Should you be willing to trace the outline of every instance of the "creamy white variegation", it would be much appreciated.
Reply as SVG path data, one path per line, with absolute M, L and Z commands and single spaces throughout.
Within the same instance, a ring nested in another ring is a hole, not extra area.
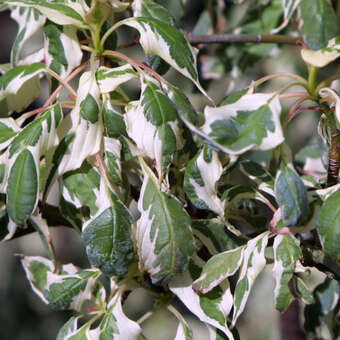
M 115 91 L 120 85 L 132 79 L 137 78 L 136 72 L 135 72 L 130 64 L 125 64 L 125 65 L 118 67 L 113 68 L 109 68 L 104 66 L 99 67 L 97 71 L 97 79 L 101 94 L 102 93 L 107 93 Z
M 238 111 L 254 111 L 267 104 L 271 112 L 271 118 L 274 125 L 274 131 L 266 130 L 266 135 L 261 141 L 260 145 L 250 143 L 245 147 L 238 150 L 234 150 L 225 146 L 218 144 L 220 149 L 231 155 L 240 155 L 251 149 L 258 150 L 266 150 L 273 149 L 284 141 L 284 138 L 281 126 L 280 119 L 281 107 L 278 95 L 274 93 L 257 93 L 253 94 L 246 94 L 240 98 L 237 102 L 218 107 L 211 107 L 207 106 L 204 111 L 205 118 L 205 122 L 202 128 L 203 132 L 208 135 L 212 132 L 212 124 L 218 121 L 234 119 L 233 118 L 237 116 Z
M 90 71 L 83 73 L 79 81 L 79 88 L 78 86 L 76 105 L 70 114 L 71 126 L 67 132 L 64 132 L 65 136 L 68 133 L 75 133 L 75 137 L 70 144 L 67 152 L 61 160 L 58 170 L 58 174 L 61 175 L 68 171 L 79 168 L 85 159 L 99 152 L 101 147 L 103 132 L 103 127 L 101 114 L 100 93 L 98 85 L 97 85 L 94 72 Z M 91 123 L 90 121 L 83 118 L 80 113 L 80 105 L 86 98 L 89 93 L 97 103 L 99 108 L 98 119 L 95 123 Z
M 14 135 L 8 139 L 2 142 L 0 142 L 0 151 L 4 151 L 7 146 L 11 144 L 12 140 L 15 138 L 16 134 L 17 133 L 21 130 L 20 126 L 16 123 L 18 122 L 12 118 L 0 118 L 0 122 L 1 126 L 2 124 L 6 126 L 8 129 L 13 131 Z M 1 159 L 1 158 L 2 154 L 0 157 L 0 161 Z M 0 138 L 2 137 L 0 134 Z M 1 165 L 1 160 L 0 163 Z
M 339 125 L 340 123 L 340 98 L 338 94 L 333 90 L 330 88 L 323 88 L 319 90 L 319 95 L 322 97 L 327 97 L 329 96 L 334 99 L 335 103 L 335 115 Z
M 243 258 L 243 262 L 241 267 L 239 276 L 238 281 L 236 285 L 234 296 L 234 306 L 232 322 L 232 326 L 236 326 L 235 325 L 239 316 L 240 316 L 244 309 L 253 285 L 256 279 L 259 274 L 264 268 L 266 264 L 265 254 L 265 250 L 268 242 L 269 232 L 265 232 L 250 240 L 245 248 Z M 238 287 L 239 283 L 245 279 L 247 280 L 247 289 L 243 293 L 240 305 L 238 307 L 236 304 L 236 297 L 238 292 L 239 294 Z
M 284 16 L 284 19 L 281 25 L 273 30 L 271 30 L 271 34 L 276 34 L 284 28 L 289 24 L 289 21 L 300 3 L 301 0 L 282 0 L 282 4 Z
M 196 194 L 199 199 L 203 201 L 209 208 L 211 210 L 222 217 L 224 216 L 225 205 L 220 199 L 217 194 L 217 190 L 216 185 L 223 172 L 223 167 L 218 157 L 218 153 L 215 151 L 211 151 L 212 155 L 210 162 L 205 161 L 204 156 L 204 152 L 202 151 L 196 161 L 197 167 L 199 171 L 204 184 L 204 186 L 199 185 L 193 178 L 190 179 L 190 183 L 194 188 Z

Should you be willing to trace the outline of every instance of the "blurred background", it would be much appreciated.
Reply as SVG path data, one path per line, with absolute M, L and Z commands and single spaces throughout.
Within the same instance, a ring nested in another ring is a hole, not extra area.
M 46 256 L 37 233 L 0 244 L 0 340 L 46 340 L 55 339 L 59 329 L 68 320 L 72 313 L 68 311 L 54 311 L 43 303 L 32 291 L 20 263 L 20 258 L 14 254 L 37 255 Z M 277 46 L 247 45 L 248 53 L 241 58 L 238 54 L 240 44 L 227 48 L 222 46 L 201 48 L 201 81 L 217 104 L 229 93 L 243 88 L 249 85 L 250 81 L 270 73 L 287 71 L 306 76 L 306 70 L 298 57 L 299 48 L 286 46 L 280 52 Z M 258 278 L 247 305 L 246 311 L 240 319 L 238 325 L 242 340 L 280 340 L 279 317 L 273 306 L 273 290 L 274 284 L 269 267 Z M 184 7 L 180 5 L 181 1 L 172 1 L 162 0 L 158 2 L 168 7 L 179 26 L 185 31 L 205 34 L 209 33 L 208 16 L 204 1 L 186 1 Z M 81 267 L 88 266 L 84 246 L 78 234 L 69 228 L 53 227 L 52 234 L 57 256 L 60 262 L 65 263 L 71 262 Z M 298 152 L 306 142 L 316 140 L 315 133 L 319 115 L 309 111 L 294 119 L 294 129 L 288 128 L 288 141 L 294 152 Z M 146 337 L 151 340 L 169 340 L 175 337 L 177 321 L 167 310 L 162 310 L 143 323 Z M 10 19 L 9 12 L 0 12 L 0 64 L 9 63 L 10 46 L 14 40 L 17 29 L 15 22 Z M 136 320 L 152 307 L 153 300 L 145 291 L 138 290 L 129 296 L 124 307 L 128 316 Z M 182 88 L 199 112 L 208 104 L 201 94 L 197 93 L 190 82 L 175 71 L 169 71 L 165 77 L 174 84 Z M 199 321 L 177 301 L 176 307 L 186 313 L 187 320 L 192 327 L 195 340 L 203 340 L 207 338 L 206 329 L 201 326 Z M 238 11 L 226 14 L 226 18 L 232 23 L 248 8 L 244 4 Z M 273 88 L 277 89 L 285 85 L 285 82 L 272 81 L 262 90 L 269 91 Z M 47 93 L 47 82 L 44 82 L 45 88 L 42 95 L 29 110 L 41 106 Z M 131 41 L 132 32 L 128 29 L 126 34 L 120 33 L 119 39 L 122 43 Z M 141 60 L 144 58 L 138 46 L 127 51 Z M 37 34 L 26 48 L 30 49 L 35 44 L 41 44 L 42 36 Z M 126 90 L 131 94 L 137 91 L 131 83 Z M 230 1 L 220 1 L 227 12 Z M 292 102 L 286 99 L 285 113 Z M 218 62 L 214 57 L 215 53 L 221 57 Z M 264 55 L 270 55 L 265 61 L 261 60 Z

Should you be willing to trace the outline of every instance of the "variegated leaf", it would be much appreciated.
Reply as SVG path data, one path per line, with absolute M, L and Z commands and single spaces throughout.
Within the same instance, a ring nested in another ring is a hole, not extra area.
M 96 269 L 85 269 L 87 270 L 82 270 L 69 274 L 56 274 L 51 271 L 47 272 L 46 283 L 43 292 L 45 298 L 54 308 L 61 309 L 73 309 L 77 311 L 81 311 L 83 304 L 88 300 L 93 300 L 93 292 L 98 290 L 98 283 L 97 279 L 101 273 Z
M 115 138 L 127 135 L 126 130 L 125 122 L 124 120 L 124 116 L 120 113 L 114 110 L 109 98 L 105 98 L 103 104 L 103 119 L 106 131 L 108 136 L 112 138 Z
M 20 130 L 20 128 L 16 122 L 13 118 L 0 118 L 0 151 L 4 150 L 12 141 L 13 139 L 17 134 Z
M 41 63 L 35 63 L 37 64 L 18 66 L 10 69 L 10 70 L 0 77 L 0 115 L 8 115 L 15 111 L 19 112 L 23 110 L 37 98 L 40 93 L 40 82 L 39 77 L 45 70 L 45 65 Z
M 222 217 L 224 217 L 224 212 L 225 206 L 218 196 L 217 189 L 217 183 L 223 172 L 223 168 L 218 156 L 217 152 L 205 146 L 188 164 L 186 168 L 184 180 L 184 189 L 189 199 L 197 208 L 210 210 Z
M 205 92 L 199 83 L 197 70 L 196 67 L 196 52 L 181 32 L 176 29 L 165 22 L 149 17 L 128 18 L 124 23 L 129 26 L 136 28 L 140 34 L 140 43 L 146 54 L 153 54 L 157 55 L 163 59 L 182 74 L 192 80 L 204 95 Z
M 289 306 L 293 299 L 293 296 L 288 285 L 288 284 L 292 277 L 295 267 L 296 262 L 302 255 L 300 247 L 298 242 L 293 236 L 289 235 L 277 235 L 274 240 L 273 248 L 274 252 L 274 262 L 273 273 L 275 280 L 274 296 L 275 302 L 275 307 L 281 312 L 285 311 Z
M 20 53 L 24 45 L 36 32 L 40 30 L 45 23 L 46 18 L 36 9 L 32 8 L 26 8 L 17 6 L 12 8 L 11 9 L 11 16 L 18 24 L 18 32 L 15 40 L 12 46 L 11 53 L 11 62 L 12 66 L 16 66 L 20 58 Z
M 45 64 L 51 69 L 57 73 L 63 78 L 66 78 L 71 72 L 75 68 L 80 65 L 83 54 L 81 50 L 76 28 L 68 25 L 64 26 L 59 26 L 50 22 L 44 26 L 44 56 Z
M 179 321 L 176 334 L 174 340 L 192 340 L 192 332 L 189 326 L 184 318 L 181 313 L 180 313 L 172 306 L 168 307 L 168 308 L 172 313 Z
M 212 140 L 220 150 L 232 155 L 239 155 L 251 150 L 268 150 L 274 148 L 283 142 L 284 138 L 280 122 L 281 106 L 277 95 L 273 93 L 263 94 L 265 93 L 257 93 L 255 94 L 245 94 L 235 102 L 218 107 L 206 107 L 204 112 L 205 116 L 205 123 L 202 128 L 203 133 L 208 134 L 208 141 Z
M 296 294 L 300 297 L 305 304 L 311 304 L 315 302 L 313 295 L 309 288 L 306 285 L 302 278 L 301 278 L 297 276 L 295 278 L 294 276 L 295 290 Z
M 95 331 L 90 329 L 92 322 L 90 321 L 84 324 L 80 327 L 78 329 L 78 321 L 80 317 L 79 316 L 77 317 L 73 317 L 62 327 L 58 333 L 57 338 L 57 340 L 91 340 L 98 339 L 98 335 Z
M 277 28 L 271 31 L 271 34 L 276 34 L 288 25 L 291 18 L 295 11 L 299 5 L 301 1 L 302 0 L 282 0 L 282 5 L 283 9 L 284 19 L 283 23 Z
M 132 79 L 137 78 L 137 74 L 136 73 L 130 64 L 127 64 L 122 66 L 113 68 L 109 68 L 104 66 L 102 66 L 98 69 L 96 73 L 96 77 L 101 93 L 107 93 L 115 91 L 120 85 Z
M 99 268 L 108 275 L 123 276 L 128 272 L 128 267 L 134 259 L 134 251 L 131 233 L 132 217 L 129 211 L 111 190 L 106 182 L 102 177 L 101 182 L 99 196 L 97 201 L 98 209 L 97 213 L 88 221 L 84 224 L 83 228 L 82 237 L 86 246 L 86 251 L 91 264 Z
M 234 340 L 233 334 L 229 329 L 227 323 L 227 317 L 232 307 L 233 299 L 229 285 L 227 281 L 225 281 L 225 286 L 223 291 L 218 286 L 214 289 L 213 294 L 209 293 L 205 295 L 199 295 L 193 290 L 192 285 L 193 281 L 199 274 L 201 269 L 201 265 L 197 265 L 192 261 L 189 266 L 190 270 L 185 273 L 177 275 L 174 278 L 169 284 L 170 289 L 192 313 L 200 319 L 204 323 L 213 326 L 224 334 L 230 340 Z M 216 335 L 216 332 L 211 332 Z M 218 337 L 212 339 L 216 340 Z
M 247 244 L 244 250 L 243 263 L 240 270 L 240 274 L 235 288 L 234 297 L 234 305 L 232 322 L 232 326 L 236 326 L 235 325 L 239 316 L 240 316 L 244 309 L 249 296 L 250 292 L 255 281 L 260 272 L 264 269 L 266 262 L 265 255 L 265 251 L 268 241 L 269 232 L 265 232 L 247 242 Z
M 195 291 L 199 291 L 201 293 L 206 293 L 221 283 L 222 281 L 231 276 L 234 275 L 241 265 L 242 263 L 245 246 L 240 246 L 240 247 L 217 254 L 210 258 L 204 266 L 201 275 L 193 284 Z
M 80 28 L 87 28 L 87 25 L 85 21 L 85 13 L 83 7 L 80 3 L 72 2 L 48 2 L 44 0 L 8 0 L 7 3 L 11 5 L 23 7 L 28 7 L 36 9 L 40 11 L 44 15 L 51 21 L 59 25 L 71 25 Z
M 63 340 L 70 339 L 70 337 L 72 337 L 77 330 L 78 328 L 78 321 L 80 317 L 81 316 L 72 316 L 62 327 L 59 331 L 57 336 L 56 340 Z
M 147 271 L 154 283 L 167 283 L 175 274 L 184 272 L 187 268 L 189 259 L 192 255 L 194 250 L 193 237 L 190 225 L 190 218 L 179 201 L 159 188 L 157 179 L 150 168 L 143 161 L 141 163 L 144 175 L 143 183 L 138 204 L 138 208 L 141 214 L 140 218 L 137 222 L 136 239 L 139 256 L 139 266 L 142 271 Z
M 140 150 L 145 154 L 152 159 L 156 166 L 159 176 L 161 176 L 162 172 L 167 169 L 173 158 L 176 151 L 182 148 L 182 138 L 178 123 L 178 117 L 177 112 L 169 98 L 163 93 L 160 87 L 149 78 L 145 77 L 142 80 L 142 92 L 139 102 L 132 102 L 125 116 L 125 120 L 129 137 L 134 140 Z
M 7 191 L 7 207 L 10 218 L 19 225 L 23 225 L 27 219 L 37 206 L 39 194 L 40 158 L 45 155 L 45 163 L 48 172 L 51 164 L 51 156 L 59 141 L 56 130 L 62 119 L 62 111 L 60 105 L 56 104 L 45 111 L 40 118 L 27 125 L 13 140 L 9 148 L 9 173 Z
M 74 108 L 69 115 L 71 122 L 71 127 L 64 135 L 74 133 L 75 136 L 68 146 L 68 152 L 63 156 L 58 169 L 58 175 L 64 174 L 65 172 L 79 168 L 86 158 L 99 152 L 103 133 L 103 128 L 101 111 L 100 92 L 95 77 L 95 73 L 91 71 L 83 73 L 79 81 L 79 85 L 77 93 L 77 100 Z
M 122 306 L 121 298 L 121 294 L 116 294 L 107 306 L 107 310 L 99 326 L 96 330 L 100 340 L 112 339 L 119 340 L 138 340 L 141 333 L 141 329 L 138 323 L 128 318 L 123 311 Z
M 135 18 L 136 17 L 145 17 L 154 18 L 170 25 L 173 25 L 174 20 L 171 17 L 167 9 L 156 2 L 155 2 L 151 0 L 134 0 L 132 6 Z

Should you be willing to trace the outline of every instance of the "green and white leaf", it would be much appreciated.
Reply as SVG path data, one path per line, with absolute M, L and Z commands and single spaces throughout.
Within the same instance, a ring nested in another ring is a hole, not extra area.
M 326 47 L 328 41 L 333 38 L 338 36 L 340 33 L 334 9 L 330 1 L 326 0 L 316 0 L 312 1 L 308 0 L 301 0 L 299 7 L 300 30 L 304 40 L 311 50 L 317 50 Z
M 48 300 L 46 298 L 43 293 L 44 289 L 48 286 L 47 273 L 49 272 L 53 272 L 55 269 L 53 262 L 45 258 L 38 256 L 26 256 L 22 258 L 21 262 L 25 271 L 28 280 L 31 286 L 33 291 L 39 296 L 42 301 L 48 304 Z
M 80 318 L 80 316 L 72 316 L 62 327 L 59 331 L 57 336 L 56 340 L 65 340 L 69 339 L 74 335 L 78 328 L 78 321 Z
M 234 275 L 241 265 L 245 248 L 244 246 L 240 246 L 240 247 L 217 254 L 210 258 L 206 263 L 203 268 L 201 275 L 193 284 L 194 290 L 204 294 L 208 292 L 221 283 L 222 281 L 231 276 Z
M 187 165 L 184 180 L 184 189 L 189 199 L 197 208 L 210 210 L 222 217 L 224 216 L 225 205 L 218 196 L 217 189 L 217 183 L 223 172 L 223 167 L 218 157 L 218 153 L 215 151 L 205 146 Z
M 131 232 L 131 227 L 133 220 L 129 211 L 111 190 L 104 178 L 101 179 L 99 196 L 97 201 L 98 211 L 91 219 L 84 224 L 82 234 L 82 238 L 86 246 L 86 251 L 91 265 L 101 269 L 104 273 L 121 277 L 128 273 L 128 268 L 134 259 L 134 250 Z
M 0 118 L 0 151 L 4 150 L 11 143 L 13 139 L 21 129 L 13 118 Z
M 38 202 L 39 194 L 40 158 L 45 155 L 45 161 L 47 172 L 49 171 L 51 165 L 53 152 L 58 144 L 59 140 L 56 130 L 60 123 L 62 118 L 62 112 L 60 104 L 56 104 L 45 111 L 40 118 L 27 125 L 21 132 L 16 135 L 9 148 L 9 173 L 7 191 L 7 207 L 10 218 L 19 225 L 23 225 L 27 219 L 35 209 Z
M 330 106 L 335 108 L 335 114 L 337 121 L 337 123 L 340 127 L 340 98 L 338 94 L 333 90 L 330 88 L 326 88 L 328 87 L 320 89 L 319 94 L 322 97 L 330 97 L 334 99 L 335 103 L 335 106 L 332 105 Z
M 134 141 L 141 152 L 151 158 L 155 163 L 159 176 L 161 176 L 162 172 L 167 169 L 173 158 L 175 153 L 183 147 L 181 132 L 178 123 L 178 117 L 177 112 L 169 98 L 163 92 L 159 86 L 148 77 L 143 77 L 142 82 L 142 92 L 139 102 L 131 102 L 125 115 L 125 121 L 129 137 Z
M 320 68 L 325 66 L 337 59 L 340 55 L 340 37 L 336 37 L 328 41 L 327 46 L 323 48 L 318 50 L 304 49 L 301 50 L 301 55 L 303 60 L 307 63 Z
M 116 294 L 113 298 L 109 303 L 107 307 L 107 311 L 104 316 L 99 326 L 96 330 L 98 334 L 98 339 L 102 340 L 106 339 L 125 340 L 137 340 L 141 334 L 141 329 L 138 323 L 128 318 L 123 311 L 122 306 L 121 298 L 121 294 Z
M 98 208 L 96 204 L 97 198 L 99 194 L 100 180 L 100 176 L 97 169 L 90 164 L 85 160 L 80 168 L 66 173 L 63 177 L 63 184 L 61 192 L 65 200 L 73 204 L 76 208 L 80 208 L 87 205 L 90 209 L 90 214 L 93 216 L 97 212 Z
M 295 11 L 299 5 L 301 0 L 282 0 L 282 5 L 283 9 L 284 19 L 281 25 L 280 26 L 273 30 L 271 30 L 271 34 L 276 34 L 288 25 L 291 18 Z
M 77 29 L 69 25 L 63 26 L 59 26 L 53 23 L 49 23 L 44 26 L 44 59 L 47 66 L 54 71 L 59 74 L 62 78 L 66 78 L 71 72 L 75 68 L 80 65 L 83 55 L 77 35 Z
M 151 0 L 134 0 L 132 5 L 134 17 L 145 17 L 154 18 L 158 20 L 168 24 L 169 25 L 173 25 L 173 21 L 174 22 L 167 9 L 156 2 L 155 2 Z
M 233 103 L 224 105 L 220 107 L 211 107 L 207 106 L 204 111 L 205 121 L 201 131 L 221 150 L 232 155 L 239 155 L 251 150 L 267 150 L 272 149 L 279 145 L 283 142 L 284 138 L 280 122 L 280 118 L 281 108 L 278 96 L 274 93 L 258 93 L 254 94 L 246 94 Z
M 95 73 L 91 71 L 83 73 L 79 81 L 79 85 L 77 93 L 77 99 L 76 104 L 69 116 L 71 126 L 67 132 L 66 130 L 64 135 L 74 133 L 75 135 L 68 147 L 68 152 L 63 156 L 58 169 L 58 175 L 64 174 L 65 172 L 79 168 L 85 159 L 99 152 L 103 134 L 103 128 L 101 112 L 100 92 L 95 77 Z
M 10 70 L 0 77 L 0 115 L 7 115 L 15 111 L 21 112 L 38 97 L 40 93 L 40 82 L 39 78 L 41 74 L 45 72 L 45 65 L 42 63 L 35 63 L 37 64 L 17 66 L 10 69 Z
M 97 279 L 101 273 L 98 269 L 87 269 L 85 270 L 81 270 L 75 273 L 69 274 L 56 274 L 52 272 L 47 272 L 47 283 L 43 291 L 45 299 L 55 308 L 62 309 L 73 309 L 80 312 L 85 301 L 94 299 L 93 292 L 97 290 Z
M 174 340 L 192 340 L 193 338 L 192 332 L 189 326 L 184 318 L 181 313 L 176 310 L 173 306 L 169 306 L 168 308 L 172 313 L 179 321 L 176 334 Z
M 289 306 L 293 299 L 293 296 L 288 285 L 288 284 L 292 277 L 294 272 L 296 263 L 302 255 L 302 253 L 298 242 L 293 236 L 287 235 L 277 235 L 274 240 L 273 248 L 274 252 L 274 262 L 273 273 L 275 281 L 274 296 L 275 303 L 275 307 L 281 312 L 285 311 Z
M 179 72 L 193 81 L 201 92 L 206 95 L 205 92 L 199 83 L 197 70 L 196 51 L 193 49 L 188 41 L 180 31 L 165 22 L 149 17 L 137 17 L 127 19 L 123 22 L 127 25 L 135 28 L 139 31 L 140 35 L 139 41 L 146 54 L 151 54 L 158 55 Z
M 98 84 L 101 93 L 107 93 L 115 91 L 120 85 L 132 79 L 137 78 L 137 74 L 129 63 L 124 65 L 119 67 L 110 68 L 103 66 L 99 67 L 96 73 L 96 77 Z
M 326 146 L 322 143 L 316 143 L 314 144 L 310 144 L 306 146 L 299 150 L 299 151 L 295 156 L 295 160 L 302 164 L 303 168 L 307 173 L 309 172 L 319 174 L 325 174 L 326 176 L 326 171 L 324 159 L 327 150 Z
M 59 25 L 69 25 L 84 29 L 88 28 L 85 19 L 85 12 L 82 5 L 77 2 L 48 2 L 44 0 L 33 0 L 29 1 L 23 0 L 8 0 L 7 3 L 11 5 L 23 7 L 27 7 L 37 9 L 51 21 Z
M 14 7 L 11 7 L 11 18 L 15 20 L 19 26 L 17 35 L 15 40 L 12 46 L 11 53 L 11 62 L 12 66 L 16 66 L 20 58 L 20 53 L 25 43 L 38 31 L 42 28 L 45 23 L 46 18 L 37 10 L 33 8 L 28 8 L 18 6 Z
M 179 201 L 159 188 L 157 179 L 149 167 L 142 161 L 141 165 L 143 171 L 144 177 L 138 205 L 141 216 L 137 223 L 136 233 L 135 237 L 139 256 L 139 264 L 140 270 L 148 272 L 151 278 L 154 283 L 166 283 L 175 275 L 183 272 L 187 269 L 190 257 L 193 255 L 194 247 L 194 242 L 190 224 L 190 218 Z
M 240 271 L 239 277 L 235 288 L 234 297 L 234 305 L 232 322 L 232 326 L 235 326 L 238 318 L 243 312 L 251 290 L 254 283 L 257 277 L 264 268 L 266 264 L 265 251 L 268 241 L 269 232 L 264 232 L 255 238 L 251 239 L 247 244 L 244 250 L 243 261 Z
M 340 247 L 339 243 L 340 231 L 339 224 L 340 226 L 340 191 L 339 189 L 334 192 L 326 199 L 321 207 L 316 223 L 317 229 L 319 235 L 323 250 L 326 256 L 336 263 L 339 263 L 340 259 Z
M 125 124 L 124 117 L 121 113 L 114 110 L 109 98 L 105 96 L 104 98 L 103 105 L 103 119 L 106 131 L 108 136 L 112 138 L 118 138 L 116 137 L 126 136 L 126 128 Z
M 296 294 L 300 297 L 305 304 L 311 304 L 315 302 L 314 296 L 313 295 L 309 288 L 306 285 L 302 278 L 296 276 L 294 281 L 295 285 L 295 290 Z
M 284 224 L 289 227 L 293 227 L 297 225 L 301 225 L 309 219 L 310 215 L 310 211 L 308 201 L 307 191 L 300 177 L 294 169 L 292 164 L 284 164 L 278 172 L 275 181 L 275 192 L 276 198 L 281 210 L 282 219 Z

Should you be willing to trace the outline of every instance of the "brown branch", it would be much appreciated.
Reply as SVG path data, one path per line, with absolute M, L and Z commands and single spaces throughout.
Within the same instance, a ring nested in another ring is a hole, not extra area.
M 186 36 L 190 43 L 194 45 L 201 44 L 212 44 L 235 43 L 271 43 L 288 44 L 297 45 L 301 43 L 302 37 L 293 37 L 286 35 L 275 35 L 263 34 L 265 35 L 257 34 L 259 35 L 247 34 L 242 35 L 234 34 L 217 34 L 201 35 L 197 35 L 190 33 L 186 33 Z

